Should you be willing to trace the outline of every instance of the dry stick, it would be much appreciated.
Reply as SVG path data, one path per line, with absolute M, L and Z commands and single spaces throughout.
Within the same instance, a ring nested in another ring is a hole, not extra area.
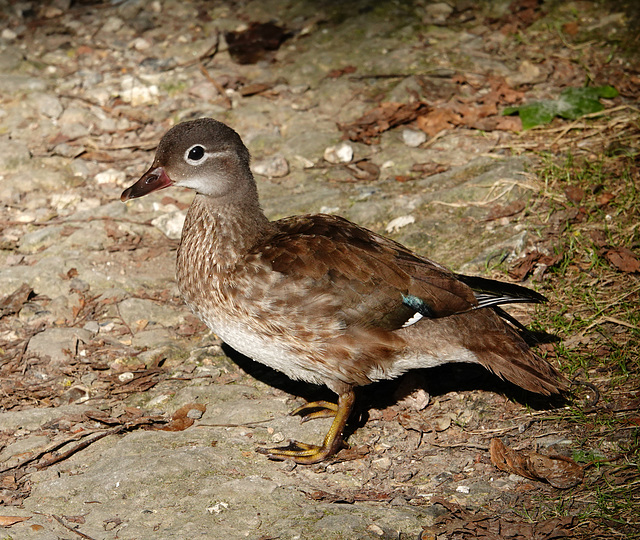
M 49 445 L 40 451 L 24 459 L 16 465 L 6 467 L 0 470 L 0 474 L 16 469 L 18 469 L 30 463 L 39 459 L 44 455 L 60 448 L 71 442 L 76 441 L 96 432 L 92 431 L 88 433 L 84 432 L 76 434 L 61 441 L 55 442 Z
M 112 221 L 116 222 L 129 223 L 137 225 L 153 226 L 150 221 L 152 220 L 142 221 L 125 218 L 121 218 L 108 216 L 95 216 L 81 219 L 53 219 L 46 222 L 25 222 L 14 220 L 0 220 L 0 226 L 46 226 L 71 223 L 84 223 L 92 221 Z
M 228 110 L 232 108 L 232 104 L 231 100 L 227 95 L 223 86 L 214 79 L 210 74 L 202 62 L 199 62 L 199 68 L 201 72 L 205 77 L 216 89 L 222 98 L 225 106 Z
M 54 514 L 51 514 L 51 518 L 52 516 L 57 522 L 70 531 L 85 539 L 90 540 L 95 540 L 94 538 L 87 535 L 78 530 L 71 527 L 64 523 L 64 521 L 58 516 Z
M 35 467 L 40 470 L 66 459 L 77 452 L 87 447 L 91 444 L 109 435 L 118 433 L 124 430 L 126 426 L 122 425 L 116 427 L 98 434 L 98 435 L 90 439 L 88 437 L 72 448 L 62 453 L 47 460 L 42 463 L 38 463 Z

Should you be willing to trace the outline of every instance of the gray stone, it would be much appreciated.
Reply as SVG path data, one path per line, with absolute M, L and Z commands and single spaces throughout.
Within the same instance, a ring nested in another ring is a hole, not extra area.
M 17 74 L 3 74 L 0 78 L 0 93 L 7 95 L 14 95 L 22 92 L 43 91 L 46 89 L 47 85 L 43 79 L 27 75 Z
M 58 119 L 63 112 L 64 108 L 61 101 L 54 95 L 50 93 L 43 93 L 40 92 L 32 94 L 30 101 L 35 102 L 37 108 L 40 113 L 51 118 Z
M 38 251 L 51 245 L 55 242 L 60 240 L 60 234 L 63 228 L 62 226 L 57 225 L 53 226 L 45 227 L 40 227 L 24 235 L 21 239 L 19 245 L 19 250 L 24 253 L 32 253 Z
M 133 329 L 143 324 L 159 324 L 165 326 L 171 326 L 179 324 L 182 320 L 184 315 L 184 310 L 177 310 L 161 303 L 146 299 L 134 298 L 128 298 L 119 303 L 119 312 L 126 324 Z
M 31 154 L 27 145 L 20 141 L 11 140 L 6 137 L 0 137 L 0 170 L 6 170 L 15 169 L 23 165 L 31 159 Z
M 281 178 L 286 176 L 290 173 L 289 164 L 283 155 L 277 155 L 254 162 L 251 168 L 254 174 L 256 174 L 270 178 Z
M 35 356 L 41 358 L 49 358 L 52 363 L 62 364 L 69 361 L 70 358 L 74 358 L 83 345 L 87 343 L 91 340 L 93 333 L 87 330 L 78 328 L 50 328 L 33 336 L 30 340 L 25 354 L 27 358 L 30 356 Z
M 418 147 L 422 144 L 427 141 L 427 136 L 425 132 L 419 130 L 407 129 L 402 130 L 402 136 L 403 140 L 407 146 L 412 147 Z

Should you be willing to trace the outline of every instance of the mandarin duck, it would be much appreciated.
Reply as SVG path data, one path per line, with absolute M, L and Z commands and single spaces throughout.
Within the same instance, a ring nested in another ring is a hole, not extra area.
M 250 169 L 250 154 L 239 135 L 225 124 L 207 117 L 174 125 L 161 139 L 151 168 L 120 196 L 123 202 L 171 186 L 188 187 L 196 192 L 185 221 L 177 257 L 177 281 L 182 297 L 191 310 L 221 339 L 237 351 L 295 379 L 326 386 L 338 395 L 337 404 L 326 401 L 312 401 L 293 411 L 307 419 L 327 417 L 334 418 L 321 446 L 294 441 L 283 447 L 257 449 L 270 458 L 306 464 L 320 462 L 343 448 L 343 432 L 355 404 L 355 387 L 397 377 L 414 368 L 426 368 L 453 362 L 478 363 L 502 378 L 529 391 L 547 395 L 564 393 L 568 386 L 557 370 L 528 346 L 525 327 L 499 307 L 509 303 L 546 301 L 542 295 L 524 287 L 484 278 L 456 274 L 441 265 L 415 253 L 400 244 L 335 215 L 301 215 L 270 222 L 261 208 L 256 185 Z

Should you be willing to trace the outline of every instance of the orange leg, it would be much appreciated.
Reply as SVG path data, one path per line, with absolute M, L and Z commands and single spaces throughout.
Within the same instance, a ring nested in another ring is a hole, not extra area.
M 304 422 L 310 419 L 329 417 L 334 418 L 330 428 L 325 437 L 322 446 L 293 441 L 287 447 L 266 448 L 258 448 L 257 451 L 271 459 L 278 460 L 290 459 L 301 464 L 311 464 L 320 462 L 338 452 L 343 444 L 343 431 L 350 416 L 355 402 L 355 392 L 351 389 L 339 395 L 338 405 L 324 401 L 311 402 L 304 405 L 295 410 L 292 414 L 302 414 Z M 314 412 L 306 413 L 308 409 L 320 409 Z

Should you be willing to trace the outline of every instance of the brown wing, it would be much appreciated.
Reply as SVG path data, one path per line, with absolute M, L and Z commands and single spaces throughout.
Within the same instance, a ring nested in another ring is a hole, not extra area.
M 309 282 L 314 294 L 331 295 L 336 298 L 334 303 L 344 326 L 354 325 L 392 330 L 399 328 L 418 311 L 428 316 L 436 318 L 467 311 L 477 304 L 472 289 L 457 279 L 455 275 L 440 265 L 414 254 L 399 244 L 358 226 L 343 218 L 327 215 L 309 215 L 276 221 L 277 232 L 253 250 L 264 261 L 268 261 L 275 271 L 287 276 L 286 283 Z

